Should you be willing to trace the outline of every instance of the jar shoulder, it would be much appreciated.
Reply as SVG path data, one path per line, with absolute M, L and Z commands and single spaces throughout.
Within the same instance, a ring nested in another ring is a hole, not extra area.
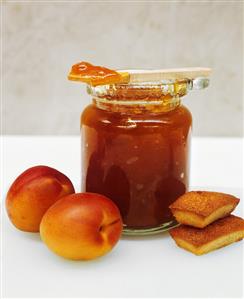
M 109 126 L 116 126 L 122 123 L 131 122 L 135 121 L 138 124 L 145 124 L 149 126 L 151 122 L 154 126 L 158 124 L 158 126 L 163 125 L 184 125 L 191 126 L 192 122 L 192 116 L 189 110 L 186 106 L 182 105 L 168 112 L 160 113 L 155 113 L 149 112 L 133 114 L 125 113 L 118 113 L 104 110 L 97 108 L 94 104 L 90 104 L 92 105 L 87 106 L 81 114 L 81 125 L 86 125 L 91 127 L 95 127 L 99 125 Z

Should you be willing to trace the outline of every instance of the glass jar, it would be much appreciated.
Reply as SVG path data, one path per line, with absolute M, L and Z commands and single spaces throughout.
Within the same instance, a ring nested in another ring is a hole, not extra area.
M 194 87 L 194 82 L 190 80 L 182 80 L 151 83 L 106 85 L 93 87 L 88 86 L 88 93 L 93 97 L 93 103 L 86 108 L 81 116 L 82 148 L 82 191 L 91 192 L 102 194 L 113 200 L 120 210 L 124 225 L 124 234 L 150 234 L 169 229 L 177 224 L 172 215 L 169 205 L 188 190 L 189 182 L 189 159 L 192 119 L 190 111 L 181 104 L 181 97 Z M 202 88 L 207 79 L 203 79 L 197 86 Z

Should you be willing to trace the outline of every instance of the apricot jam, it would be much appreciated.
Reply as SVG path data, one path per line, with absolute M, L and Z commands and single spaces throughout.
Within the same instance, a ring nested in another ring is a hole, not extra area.
M 187 81 L 166 84 L 160 83 L 106 85 L 93 87 L 88 86 L 88 90 L 93 98 L 93 103 L 86 108 L 81 116 L 82 146 L 82 187 L 83 191 L 99 193 L 111 198 L 119 207 L 124 223 L 124 234 L 148 234 L 168 229 L 176 224 L 168 206 L 188 190 L 189 180 L 189 154 L 192 119 L 191 114 L 188 109 L 181 104 L 181 96 L 186 95 Z
M 109 69 L 105 67 L 99 66 L 95 66 L 87 62 L 80 62 L 74 65 L 73 65 L 68 77 L 69 80 L 78 81 L 85 83 L 87 83 L 93 86 L 99 85 L 110 84 L 125 82 L 128 82 L 129 78 L 129 74 L 127 72 L 119 73 L 117 71 Z

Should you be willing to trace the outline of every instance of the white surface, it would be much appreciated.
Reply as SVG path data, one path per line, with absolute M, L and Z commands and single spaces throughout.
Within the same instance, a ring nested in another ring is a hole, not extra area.
M 3 297 L 196 297 L 240 297 L 244 294 L 242 289 L 243 279 L 243 242 L 238 242 L 220 250 L 198 257 L 177 247 L 167 233 L 160 234 L 155 236 L 135 238 L 123 237 L 112 252 L 103 258 L 89 262 L 74 262 L 65 260 L 51 253 L 40 240 L 39 235 L 17 231 L 8 220 L 4 210 L 3 225 Z M 22 171 L 31 166 L 41 164 L 45 164 L 56 168 L 68 175 L 75 185 L 79 186 L 80 168 L 80 141 L 78 137 L 5 137 L 3 145 L 3 193 L 4 197 L 9 185 Z M 193 140 L 192 147 L 192 186 L 202 186 L 199 188 L 228 192 L 241 197 L 242 175 L 242 139 L 218 139 L 202 138 Z M 241 203 L 236 210 L 235 214 L 244 216 Z

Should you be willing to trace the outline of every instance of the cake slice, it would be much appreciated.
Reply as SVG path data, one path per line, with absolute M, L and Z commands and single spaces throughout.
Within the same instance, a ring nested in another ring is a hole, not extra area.
M 178 222 L 184 224 L 200 228 L 203 228 L 220 218 L 222 218 L 230 214 L 235 208 L 239 202 L 239 199 L 232 195 L 217 192 L 199 191 L 191 191 L 179 197 L 174 203 L 169 206 L 174 216 Z
M 169 232 L 172 237 L 175 241 L 178 246 L 183 248 L 197 255 L 201 255 L 222 247 L 226 246 L 232 243 L 240 240 L 244 238 L 244 221 L 242 218 L 232 215 L 227 216 L 227 217 L 220 219 L 206 227 L 202 229 L 192 227 L 185 225 L 181 225 L 177 227 L 170 230 Z

